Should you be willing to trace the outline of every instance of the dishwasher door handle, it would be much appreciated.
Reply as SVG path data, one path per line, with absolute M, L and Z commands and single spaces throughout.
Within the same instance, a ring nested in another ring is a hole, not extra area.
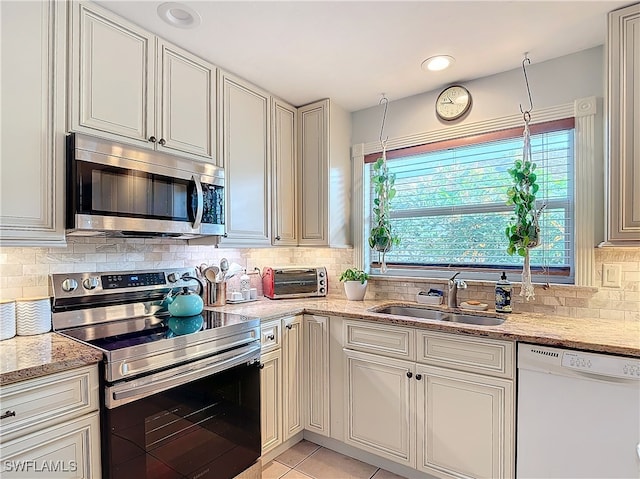
M 640 443 L 638 443 L 636 449 L 637 454 L 639 459 L 640 459 Z

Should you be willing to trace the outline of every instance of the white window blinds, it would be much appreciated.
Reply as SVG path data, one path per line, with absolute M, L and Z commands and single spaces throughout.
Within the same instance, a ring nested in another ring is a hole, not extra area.
M 522 137 L 516 137 L 461 146 L 404 156 L 398 150 L 388 162 L 389 171 L 396 174 L 396 195 L 391 204 L 392 229 L 401 237 L 401 243 L 386 254 L 386 261 L 394 269 L 468 268 L 473 269 L 513 269 L 522 267 L 522 257 L 508 255 L 505 231 L 514 207 L 506 205 L 508 188 L 513 184 L 507 170 L 512 168 L 515 160 L 522 157 Z M 535 134 L 531 136 L 532 158 L 537 165 L 539 190 L 537 196 L 539 206 L 544 202 L 548 204 L 541 218 L 542 244 L 531 251 L 532 270 L 545 268 L 549 274 L 571 276 L 573 221 L 572 215 L 573 193 L 573 127 L 560 130 Z M 372 251 L 373 268 L 379 255 Z

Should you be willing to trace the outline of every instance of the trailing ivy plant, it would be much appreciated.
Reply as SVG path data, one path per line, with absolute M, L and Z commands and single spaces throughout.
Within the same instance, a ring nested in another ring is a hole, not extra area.
M 507 251 L 509 255 L 517 254 L 523 257 L 527 256 L 528 249 L 538 245 L 540 232 L 538 224 L 538 218 L 545 206 L 536 211 L 536 194 L 540 188 L 537 183 L 536 164 L 528 160 L 515 160 L 514 167 L 508 170 L 514 184 L 507 191 L 508 198 L 507 205 L 514 205 L 514 214 L 505 231 L 506 236 L 509 241 Z
M 373 174 L 371 180 L 373 184 L 375 193 L 373 212 L 374 217 L 370 231 L 369 242 L 370 247 L 375 250 L 383 253 L 389 251 L 393 245 L 397 245 L 401 242 L 399 236 L 392 234 L 390 218 L 390 201 L 396 196 L 395 181 L 395 174 L 389 172 L 384 156 L 376 160 L 373 166 Z

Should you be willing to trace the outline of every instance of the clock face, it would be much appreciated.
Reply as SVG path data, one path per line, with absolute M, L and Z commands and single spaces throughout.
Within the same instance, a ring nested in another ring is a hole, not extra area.
M 471 105 L 471 96 L 467 89 L 458 85 L 454 85 L 443 90 L 438 97 L 436 103 L 436 112 L 439 118 L 448 121 L 456 120 L 464 115 L 469 109 Z

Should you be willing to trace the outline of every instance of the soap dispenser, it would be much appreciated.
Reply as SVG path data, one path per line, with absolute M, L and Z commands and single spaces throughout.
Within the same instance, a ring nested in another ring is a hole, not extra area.
M 496 283 L 495 292 L 495 311 L 497 312 L 508 313 L 512 312 L 511 301 L 511 291 L 512 287 L 510 283 L 507 279 L 505 271 L 503 272 L 500 280 Z

